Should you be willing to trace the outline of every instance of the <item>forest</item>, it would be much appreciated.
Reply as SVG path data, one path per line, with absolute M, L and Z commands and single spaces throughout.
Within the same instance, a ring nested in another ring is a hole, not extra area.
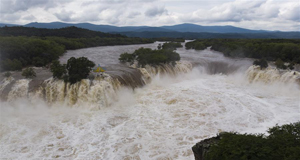
M 148 43 L 152 43 L 155 41 L 151 39 L 137 38 L 128 38 L 124 36 L 92 31 L 84 29 L 73 27 L 64 28 L 60 29 L 40 29 L 36 28 L 16 27 L 2 27 L 0 30 L 0 53 L 1 57 L 0 62 L 0 71 L 9 71 L 20 70 L 25 67 L 29 66 L 33 66 L 40 67 L 45 66 L 54 60 L 56 60 L 66 52 L 66 50 L 70 50 L 83 48 L 100 46 L 117 45 L 142 44 Z
M 204 40 L 198 40 L 191 42 L 186 43 L 185 47 L 188 49 L 202 50 L 208 48 L 206 47 L 211 47 L 211 49 L 217 51 L 222 52 L 225 56 L 232 57 L 244 57 L 260 59 L 265 59 L 271 61 L 282 60 L 283 62 L 287 62 L 296 63 L 300 64 L 300 39 L 206 39 Z

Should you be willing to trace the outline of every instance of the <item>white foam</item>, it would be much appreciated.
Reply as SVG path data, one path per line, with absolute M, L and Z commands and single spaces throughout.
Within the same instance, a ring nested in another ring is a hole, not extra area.
M 246 81 L 245 75 L 238 74 L 232 75 L 206 75 L 194 68 L 190 73 L 181 74 L 176 77 L 163 76 L 159 75 L 153 78 L 151 83 L 142 88 L 136 90 L 121 88 L 116 94 L 116 98 L 109 107 L 104 107 L 99 110 L 89 110 L 88 107 L 73 108 L 65 107 L 63 103 L 51 108 L 42 102 L 32 104 L 25 99 L 11 102 L 1 102 L 0 141 L 0 159 L 40 159 L 44 158 L 81 159 L 193 159 L 191 148 L 196 142 L 222 131 L 232 131 L 252 133 L 265 132 L 267 128 L 279 124 L 294 122 L 300 120 L 300 92 L 298 88 L 291 90 L 283 84 L 280 89 L 274 89 L 274 86 L 261 83 L 250 83 Z M 87 103 L 78 103 L 82 105 L 90 105 Z

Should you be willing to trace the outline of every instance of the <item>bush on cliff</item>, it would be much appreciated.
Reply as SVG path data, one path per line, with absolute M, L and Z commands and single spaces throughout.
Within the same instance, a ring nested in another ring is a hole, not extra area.
M 82 79 L 86 79 L 88 76 L 90 72 L 95 65 L 94 62 L 93 62 L 89 60 L 85 57 L 81 57 L 77 58 L 71 57 L 68 61 L 66 67 L 66 68 L 68 72 L 68 76 L 66 80 L 72 84 L 77 82 L 81 80 Z
M 235 160 L 233 159 L 243 160 L 299 160 L 300 154 L 300 122 L 279 126 L 277 125 L 268 130 L 269 136 L 267 136 L 260 134 L 255 135 L 249 134 L 226 133 L 221 135 L 218 142 L 212 145 L 211 146 L 204 156 L 204 160 Z
M 53 61 L 50 67 L 50 69 L 53 74 L 53 78 L 62 79 L 67 72 L 66 67 L 66 66 L 64 63 L 63 65 L 61 64 L 60 63 L 58 60 L 54 60 L 56 61 Z
M 94 62 L 93 62 L 89 60 L 85 57 L 81 57 L 77 58 L 72 57 L 68 60 L 67 64 L 63 64 L 63 65 L 58 61 L 57 60 L 52 62 L 52 64 L 50 68 L 54 78 L 63 79 L 64 79 L 65 82 L 69 82 L 72 84 L 73 84 L 83 79 L 86 79 L 88 76 L 90 72 L 95 65 Z
M 268 66 L 268 64 L 266 60 L 265 59 L 261 59 L 259 60 L 255 60 L 253 63 L 253 65 L 257 65 L 260 66 L 261 69 L 267 68 Z
M 31 68 L 27 68 L 22 71 L 22 76 L 24 76 L 26 78 L 32 78 L 36 77 L 36 73 L 35 72 L 33 69 L 34 68 L 29 67 Z

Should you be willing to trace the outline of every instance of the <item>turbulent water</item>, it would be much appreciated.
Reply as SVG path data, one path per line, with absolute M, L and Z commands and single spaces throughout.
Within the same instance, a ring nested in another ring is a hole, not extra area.
M 64 61 L 71 56 L 87 56 L 108 68 L 108 73 L 93 80 L 84 80 L 72 86 L 61 81 L 56 81 L 51 78 L 46 80 L 41 88 L 33 92 L 28 89 L 30 80 L 17 80 L 8 95 L 7 101 L 1 101 L 0 144 L 0 159 L 50 159 L 54 158 L 63 159 L 184 159 L 193 159 L 191 148 L 196 142 L 222 131 L 235 131 L 245 133 L 265 133 L 267 128 L 276 125 L 300 121 L 300 105 L 299 72 L 287 71 L 280 71 L 270 68 L 263 71 L 251 65 L 253 61 L 245 59 L 232 59 L 226 58 L 221 54 L 208 49 L 203 51 L 186 50 L 182 48 L 177 50 L 183 59 L 176 66 L 166 65 L 156 68 L 148 66 L 140 69 L 140 78 L 145 86 L 132 89 L 132 86 L 126 87 L 122 83 L 122 78 L 113 78 L 117 76 L 136 74 L 137 69 L 127 68 L 115 59 L 124 51 L 130 52 L 141 46 L 155 48 L 156 44 L 106 47 L 100 47 L 70 51 L 60 61 Z M 8 78 L 0 84 L 0 92 L 13 80 Z M 128 81 L 129 76 L 123 81 Z M 110 57 L 105 61 L 106 56 Z

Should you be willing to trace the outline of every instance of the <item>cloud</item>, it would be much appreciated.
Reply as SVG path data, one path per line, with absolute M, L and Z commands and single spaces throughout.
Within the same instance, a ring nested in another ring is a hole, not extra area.
M 51 22 L 56 21 L 80 23 L 87 22 L 97 24 L 111 24 L 119 26 L 130 25 L 141 26 L 155 26 L 170 25 L 184 23 L 193 23 L 203 25 L 231 25 L 253 29 L 259 29 L 290 30 L 299 29 L 299 19 L 300 7 L 299 0 L 256 0 L 252 1 L 248 0 L 220 0 L 216 1 L 206 0 L 192 0 L 187 3 L 182 1 L 166 0 L 76 0 L 0 0 L 0 21 L 4 23 L 23 24 L 29 23 L 33 21 L 42 22 Z
M 297 4 L 299 5 L 292 5 L 285 8 L 283 8 L 280 10 L 279 17 L 281 17 L 281 18 L 290 20 L 300 22 L 300 3 Z
M 127 17 L 131 19 L 136 17 L 142 14 L 139 12 L 130 12 Z
M 64 9 L 62 10 L 58 13 L 54 13 L 54 14 L 59 20 L 63 21 L 68 22 L 72 21 L 72 18 L 71 18 L 74 13 L 75 12 L 69 11 L 67 11 Z
M 0 11 L 2 13 L 13 13 L 21 11 L 26 11 L 31 8 L 36 7 L 42 7 L 46 9 L 51 8 L 56 6 L 56 1 L 50 0 L 25 0 L 27 1 L 21 0 L 1 0 L 0 3 L 1 8 Z M 63 2 L 68 2 L 66 1 L 65 1 Z
M 160 7 L 154 6 L 146 10 L 145 15 L 149 17 L 153 17 L 156 16 L 161 15 L 166 12 L 168 11 L 164 8 L 166 7 Z

